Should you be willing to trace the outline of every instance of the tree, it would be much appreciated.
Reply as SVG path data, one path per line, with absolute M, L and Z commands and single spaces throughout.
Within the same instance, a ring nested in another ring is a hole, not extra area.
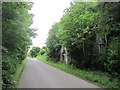
M 81 3 L 81 2 L 79 3 L 71 3 L 71 7 L 67 8 L 65 12 L 65 14 L 62 18 L 60 22 L 61 24 L 60 28 L 58 32 L 58 35 L 57 35 L 60 40 L 60 41 L 64 47 L 67 47 L 68 51 L 72 56 L 73 60 L 72 58 L 72 63 L 73 63 L 78 67 L 89 67 L 90 63 L 91 63 L 90 58 L 93 54 L 92 49 L 94 45 L 95 41 L 95 33 L 93 29 L 94 19 L 96 19 L 99 15 L 99 13 L 95 13 L 94 10 L 95 9 L 91 10 L 91 9 L 95 7 L 96 5 L 96 3 L 83 3 L 85 2 Z M 87 59 L 86 57 L 87 55 Z
M 49 57 L 51 57 L 55 59 L 57 53 L 58 56 L 59 54 L 60 48 L 62 47 L 66 47 L 68 51 L 72 58 L 72 64 L 79 68 L 100 70 L 102 71 L 106 71 L 110 73 L 112 75 L 119 78 L 120 74 L 120 54 L 119 50 L 120 46 L 120 14 L 120 3 L 110 2 L 111 3 L 101 2 L 74 2 L 76 3 L 71 3 L 71 5 L 69 8 L 65 9 L 64 14 L 60 21 L 54 25 L 53 25 L 51 30 L 50 31 L 48 36 L 47 43 L 48 53 Z M 61 46 L 59 48 L 55 47 L 57 46 Z
M 33 47 L 30 51 L 30 53 L 31 57 L 35 57 L 39 54 L 40 50 L 40 48 L 38 47 Z
M 120 54 L 119 50 L 120 46 L 119 47 L 120 43 L 120 29 L 119 31 L 120 25 L 120 14 L 119 16 L 120 12 L 119 10 L 120 8 L 120 2 L 118 3 L 112 2 L 108 2 L 110 3 L 99 3 L 97 7 L 100 13 L 101 12 L 102 14 L 102 18 L 99 19 L 98 22 L 99 20 L 98 25 L 98 29 L 99 27 L 101 31 L 99 33 L 104 41 L 105 41 L 106 53 L 106 61 L 104 62 L 104 66 L 109 73 L 116 77 L 119 77 L 120 79 L 119 73 L 120 75 L 120 69 L 119 71 L 120 65 L 119 66 L 120 62 L 120 56 L 119 58 Z
M 46 52 L 46 47 L 44 45 L 40 50 L 40 55 L 44 55 Z
M 2 69 L 3 73 L 2 74 L 3 86 L 1 87 L 6 88 L 10 88 L 14 87 L 13 84 L 12 80 L 13 76 L 17 69 L 17 65 L 18 67 L 21 63 L 26 57 L 26 55 L 29 49 L 31 44 L 32 44 L 30 37 L 33 37 L 35 35 L 34 30 L 35 29 L 29 28 L 32 23 L 32 21 L 33 15 L 28 13 L 28 10 L 30 10 L 32 6 L 32 3 L 26 2 L 2 2 L 2 47 L 3 45 L 2 52 Z
M 51 58 L 55 60 L 60 60 L 60 51 L 59 53 L 61 45 L 60 44 L 58 37 L 57 39 L 57 34 L 59 27 L 58 29 L 59 23 L 55 23 L 52 27 L 52 28 L 49 32 L 49 34 L 46 42 L 47 46 L 47 50 L 49 58 Z

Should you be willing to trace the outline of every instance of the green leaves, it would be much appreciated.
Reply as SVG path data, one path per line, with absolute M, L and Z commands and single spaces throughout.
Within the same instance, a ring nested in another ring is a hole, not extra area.
M 35 32 L 34 34 L 35 29 L 32 29 L 28 27 L 32 24 L 32 19 L 33 15 L 29 14 L 28 12 L 31 8 L 32 7 L 30 3 L 26 2 L 3 2 L 2 5 L 2 46 L 7 50 L 3 50 L 4 52 L 2 54 L 4 58 L 3 59 L 3 68 L 2 68 L 5 73 L 3 73 L 3 88 L 6 88 L 11 87 L 12 83 L 11 78 L 13 78 L 9 76 L 15 75 L 14 74 L 16 70 L 16 66 L 20 63 L 23 61 L 20 61 L 25 59 L 29 48 L 32 43 L 30 37 L 35 36 Z
M 71 5 L 69 8 L 65 9 L 64 13 L 65 13 L 59 22 L 53 26 L 49 33 L 47 41 L 48 54 L 52 57 L 53 57 L 57 56 L 55 55 L 56 53 L 59 54 L 59 49 L 57 52 L 56 50 L 56 46 L 59 45 L 62 47 L 66 47 L 69 52 L 70 56 L 71 54 L 72 59 L 71 63 L 75 65 L 76 67 L 90 69 L 95 69 L 105 71 L 107 71 L 115 76 L 120 78 L 118 75 L 120 74 L 120 70 L 117 69 L 120 68 L 120 42 L 120 3 L 109 2 L 107 3 L 101 2 L 103 3 L 95 2 L 74 2 L 76 3 L 71 3 Z
M 30 15 L 28 12 L 28 11 L 31 7 L 32 6 L 28 3 L 24 2 L 8 2 L 10 3 L 3 2 L 2 7 L 3 5 L 2 9 L 3 13 L 2 14 L 3 17 L 2 21 L 3 21 L 2 25 L 3 33 L 2 31 L 3 35 L 3 46 L 8 49 L 9 52 L 17 52 L 23 54 L 23 52 L 26 56 L 25 52 L 26 54 L 28 50 L 28 47 L 31 43 L 30 37 L 34 35 L 35 35 L 34 32 L 35 30 L 30 29 L 29 27 L 32 23 L 31 13 Z M 19 54 L 18 58 L 20 56 Z
M 30 52 L 31 57 L 35 57 L 39 54 L 40 50 L 40 48 L 38 47 L 34 47 L 30 50 L 29 54 Z
M 57 36 L 59 28 L 59 23 L 55 23 L 52 27 L 52 28 L 49 32 L 48 37 L 46 42 L 47 46 L 48 57 L 49 56 L 51 58 L 59 60 L 59 51 L 61 46 L 60 41 Z

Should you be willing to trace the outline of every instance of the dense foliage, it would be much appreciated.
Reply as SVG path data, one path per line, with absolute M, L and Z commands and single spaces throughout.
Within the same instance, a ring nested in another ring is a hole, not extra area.
M 35 57 L 39 54 L 40 50 L 40 48 L 38 47 L 33 47 L 30 51 L 30 55 L 31 57 Z
M 53 25 L 51 30 L 49 32 L 48 38 L 46 42 L 47 44 L 47 49 L 48 47 L 47 51 L 48 49 L 48 56 L 51 58 L 55 58 L 53 59 L 59 60 L 60 51 L 59 53 L 59 51 L 61 46 L 60 45 L 59 39 L 58 39 L 57 35 L 59 28 L 58 27 L 59 23 L 57 23 Z
M 13 78 L 16 71 L 18 65 L 21 64 L 22 60 L 24 60 L 28 51 L 30 45 L 32 44 L 31 41 L 30 37 L 34 36 L 34 29 L 29 28 L 32 23 L 32 19 L 33 15 L 29 14 L 28 11 L 29 10 L 31 9 L 32 5 L 32 3 L 22 2 L 3 2 L 2 5 L 2 47 L 3 45 L 2 50 L 2 72 L 3 84 L 3 88 L 11 88 L 13 83 L 12 80 L 12 76 Z
M 49 58 L 51 58 L 55 59 L 60 60 L 59 57 L 60 47 L 66 47 L 68 51 L 72 58 L 71 64 L 79 68 L 93 70 L 99 70 L 107 72 L 117 78 L 120 79 L 120 31 L 120 3 L 110 2 L 104 2 L 100 3 L 94 2 L 74 2 L 76 3 L 71 3 L 71 5 L 69 8 L 65 9 L 64 13 L 65 13 L 59 22 L 53 25 L 52 28 L 49 33 L 47 40 L 47 47 Z
M 39 55 L 45 55 L 46 53 L 46 47 L 44 45 L 40 50 Z

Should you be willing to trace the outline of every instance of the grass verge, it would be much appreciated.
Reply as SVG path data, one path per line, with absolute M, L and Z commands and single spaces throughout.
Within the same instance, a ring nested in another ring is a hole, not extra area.
M 18 68 L 17 66 L 17 70 L 14 75 L 14 76 L 11 81 L 12 81 L 12 86 L 15 88 L 17 88 L 17 85 L 20 78 L 22 72 L 27 61 L 28 60 L 23 60 L 21 64 L 19 64 Z
M 91 71 L 78 69 L 72 66 L 64 64 L 65 63 L 58 62 L 54 62 L 49 60 L 48 62 L 46 56 L 37 56 L 36 58 L 41 61 L 45 63 L 61 70 L 71 74 L 80 78 L 84 78 L 82 79 L 92 82 L 97 85 L 101 87 L 112 89 L 115 88 L 115 90 L 120 88 L 118 81 L 118 79 L 113 78 L 107 73 L 102 72 L 98 71 Z

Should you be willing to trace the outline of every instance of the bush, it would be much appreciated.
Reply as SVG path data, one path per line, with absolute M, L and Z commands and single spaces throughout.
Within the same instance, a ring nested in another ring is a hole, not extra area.
M 22 61 L 20 60 L 18 60 L 13 56 L 8 53 L 4 53 L 2 56 L 2 79 L 3 83 L 2 88 L 13 88 L 14 86 L 12 84 L 12 78 L 13 78 L 18 66 Z
M 108 71 L 115 77 L 119 77 L 120 79 L 120 37 L 115 37 L 117 38 L 113 37 L 115 38 L 111 38 L 108 48 L 108 54 L 107 67 Z

